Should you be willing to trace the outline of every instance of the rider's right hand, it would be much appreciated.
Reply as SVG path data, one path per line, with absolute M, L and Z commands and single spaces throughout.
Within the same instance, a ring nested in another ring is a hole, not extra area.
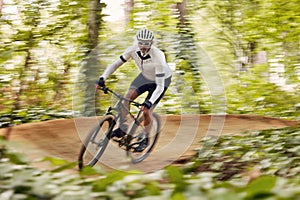
M 100 87 L 104 87 L 105 86 L 105 82 L 103 77 L 100 77 L 97 83 Z

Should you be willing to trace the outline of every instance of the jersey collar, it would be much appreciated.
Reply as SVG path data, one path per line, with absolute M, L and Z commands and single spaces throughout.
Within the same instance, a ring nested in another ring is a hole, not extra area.
M 142 51 L 137 51 L 137 55 L 143 60 L 146 60 L 151 58 L 152 57 L 148 54 L 147 53 L 144 57 L 141 52 Z

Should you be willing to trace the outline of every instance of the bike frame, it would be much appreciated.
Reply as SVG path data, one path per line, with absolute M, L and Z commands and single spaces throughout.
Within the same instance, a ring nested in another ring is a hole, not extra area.
M 128 99 L 121 95 L 111 90 L 105 86 L 100 88 L 106 94 L 110 93 L 118 99 L 119 99 L 117 103 L 113 107 L 111 106 L 108 108 L 105 114 L 106 115 L 113 115 L 114 117 L 114 122 L 113 126 L 115 126 L 115 125 L 121 116 L 122 112 L 121 109 L 127 109 L 123 104 L 122 101 L 126 101 L 133 105 L 139 109 L 139 111 L 134 115 L 128 110 L 128 113 L 133 120 L 134 120 L 133 124 L 129 130 L 129 131 L 126 138 L 125 137 L 125 142 L 121 145 L 125 145 L 127 151 L 130 150 L 133 145 L 136 145 L 134 144 L 130 144 L 131 140 L 134 138 L 133 135 L 133 134 L 136 130 L 136 129 L 140 124 L 139 119 L 142 113 L 141 106 L 143 105 L 135 101 Z M 117 113 L 117 114 L 113 112 L 114 111 L 118 112 Z
M 141 109 L 143 105 L 139 103 L 126 98 L 121 95 L 116 93 L 105 86 L 98 89 L 105 91 L 103 92 L 106 94 L 111 93 L 112 95 L 118 99 L 118 100 L 114 106 L 109 106 L 103 118 L 98 120 L 100 123 L 93 127 L 86 138 L 81 148 L 79 155 L 78 161 L 78 165 L 81 170 L 85 166 L 93 166 L 97 163 L 107 147 L 108 143 L 111 138 L 111 134 L 116 124 L 120 118 L 122 113 L 122 109 L 126 109 L 126 105 L 123 105 L 123 101 L 127 101 L 131 105 L 133 105 L 138 108 L 138 112 L 131 112 L 128 109 L 128 113 L 132 120 L 128 133 L 118 140 L 113 140 L 119 143 L 119 147 L 126 150 L 126 154 L 128 158 L 131 158 L 131 163 L 138 163 L 142 161 L 149 155 L 153 148 L 158 138 L 160 131 L 161 123 L 158 115 L 153 112 L 153 118 L 156 122 L 156 128 L 152 132 L 152 142 L 149 146 L 146 151 L 142 152 L 136 152 L 136 146 L 140 144 L 140 137 L 143 133 L 145 131 L 145 127 L 142 126 L 143 121 L 142 114 L 143 110 Z M 98 137 L 98 133 L 104 123 L 108 123 L 108 127 L 106 124 L 104 127 L 104 132 L 100 132 L 105 134 Z M 93 152 L 90 152 L 90 156 L 86 154 L 89 148 L 89 143 L 93 149 Z M 87 165 L 85 162 L 85 158 L 87 158 Z

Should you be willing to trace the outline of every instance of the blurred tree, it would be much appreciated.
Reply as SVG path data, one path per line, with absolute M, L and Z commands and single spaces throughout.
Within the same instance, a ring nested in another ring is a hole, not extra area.
M 203 0 L 201 6 L 199 7 L 204 8 L 206 15 L 202 19 L 209 21 L 210 24 L 214 24 L 214 31 L 218 34 L 218 38 L 217 38 L 220 42 L 225 41 L 230 47 L 231 52 L 235 57 L 235 68 L 239 71 L 243 71 L 252 64 L 252 59 L 253 52 L 256 47 L 256 43 L 255 38 L 249 37 L 250 38 L 245 37 L 248 27 L 245 22 L 252 16 L 257 12 L 258 6 L 256 1 L 246 0 L 239 1 L 237 0 L 229 0 L 225 1 L 219 0 L 211 1 L 207 0 Z
M 4 0 L 0 0 L 0 15 L 2 13 L 3 1 Z
M 270 58 L 274 58 L 279 55 L 282 56 L 282 64 L 284 65 L 285 73 L 285 78 L 288 82 L 296 84 L 300 87 L 299 78 L 300 80 L 300 42 L 299 44 L 300 36 L 300 21 L 299 8 L 300 1 L 298 0 L 285 1 L 275 0 L 269 0 L 265 1 L 262 1 L 261 11 L 258 15 L 260 21 L 262 22 L 259 26 L 258 31 L 260 31 L 260 35 L 263 35 L 264 40 L 263 41 L 267 47 L 268 51 L 271 52 Z
M 132 11 L 134 7 L 134 0 L 125 0 L 125 5 L 124 9 L 125 15 L 125 23 L 127 24 L 131 21 L 132 17 Z
M 186 78 L 182 78 L 185 80 L 176 80 L 183 83 L 178 84 L 178 88 L 180 88 L 178 92 L 182 93 L 187 89 L 183 86 L 187 83 L 191 85 L 194 92 L 194 95 L 199 97 L 201 96 L 201 90 L 202 84 L 201 77 L 199 69 L 201 67 L 200 62 L 201 58 L 199 55 L 199 49 L 197 49 L 197 44 L 195 38 L 194 28 L 190 20 L 192 18 L 192 14 L 193 10 L 189 5 L 188 0 L 184 0 L 176 4 L 176 9 L 179 15 L 178 18 L 178 22 L 177 26 L 178 32 L 178 43 L 176 55 L 177 65 L 177 70 L 179 70 L 181 74 L 185 74 Z M 198 106 L 203 113 L 205 109 L 200 108 L 204 103 L 200 97 L 199 99 Z M 191 78 L 188 77 L 191 76 Z
M 5 105 L 4 112 L 18 110 L 22 108 L 39 107 L 51 107 L 58 105 L 59 109 L 70 108 L 69 101 L 72 96 L 70 94 L 71 73 L 71 69 L 78 65 L 75 63 L 82 58 L 88 47 L 82 48 L 83 41 L 87 41 L 85 36 L 87 33 L 82 25 L 85 21 L 86 16 L 85 1 L 71 2 L 61 0 L 56 4 L 37 0 L 33 1 L 29 4 L 21 0 L 16 0 L 17 3 L 6 4 L 7 8 L 1 19 L 1 48 L 1 54 L 0 61 L 2 66 L 1 70 L 0 85 L 3 92 L 0 96 L 1 105 Z
M 226 48 L 213 48 L 214 54 L 222 55 L 217 61 L 220 69 L 223 70 L 227 68 L 227 73 L 246 72 L 246 76 L 252 77 L 246 80 L 244 73 L 239 73 L 234 80 L 226 81 L 227 86 L 234 83 L 234 86 L 240 90 L 239 92 L 231 90 L 231 86 L 228 91 L 230 99 L 229 102 L 233 102 L 246 100 L 245 104 L 252 105 L 253 99 L 247 97 L 244 85 L 248 87 L 254 88 L 258 96 L 263 94 L 259 92 L 269 81 L 270 75 L 275 72 L 270 68 L 274 67 L 277 74 L 279 70 L 284 70 L 286 75 L 286 79 L 293 83 L 299 87 L 299 35 L 300 26 L 298 9 L 296 5 L 299 4 L 299 0 L 293 0 L 288 2 L 277 0 L 266 0 L 268 1 L 258 0 L 254 1 L 250 0 L 244 0 L 240 1 L 234 0 L 218 0 L 212 1 L 204 0 L 200 6 L 201 10 L 202 20 L 206 21 L 206 28 L 211 26 L 211 32 L 215 38 L 215 44 Z M 261 82 L 257 83 L 253 77 L 253 72 L 258 66 L 255 65 L 262 65 L 263 67 L 259 74 L 254 74 Z M 223 60 L 227 57 L 231 57 L 235 60 L 234 70 L 228 70 L 228 66 L 231 66 L 232 60 L 228 59 L 226 64 Z M 258 112 L 252 106 L 249 112 Z M 231 110 L 239 108 L 236 103 Z M 214 42 L 209 41 L 209 45 L 213 46 Z M 289 96 L 288 91 L 282 91 Z M 203 36 L 209 38 L 210 34 Z M 284 67 L 278 70 L 278 66 Z M 297 94 L 297 90 L 294 90 L 294 94 Z M 281 96 L 281 92 L 275 91 Z M 270 98 L 263 98 L 266 100 Z
M 198 47 L 202 45 L 213 58 L 221 72 L 223 77 L 230 77 L 223 82 L 228 85 L 233 83 L 240 84 L 246 80 L 250 82 L 255 78 L 247 79 L 236 76 L 237 72 L 246 71 L 246 75 L 251 73 L 259 52 L 264 50 L 264 56 L 273 61 L 264 66 L 263 79 L 259 79 L 267 82 L 270 68 L 279 65 L 284 67 L 285 79 L 289 82 L 299 86 L 300 62 L 299 40 L 300 30 L 300 17 L 298 11 L 299 0 L 291 0 L 287 2 L 278 0 L 216 0 L 212 1 L 182 0 L 170 1 L 125 0 L 127 25 L 126 31 L 119 31 L 120 40 L 108 41 L 114 32 L 106 28 L 102 13 L 103 3 L 91 0 L 77 0 L 71 1 L 65 0 L 49 1 L 35 0 L 28 2 L 24 0 L 14 0 L 6 1 L 0 0 L 2 8 L 0 16 L 0 65 L 0 113 L 10 113 L 16 110 L 33 107 L 54 108 L 72 108 L 71 102 L 73 85 L 73 80 L 77 80 L 80 87 L 75 86 L 75 91 L 81 102 L 80 112 L 87 116 L 94 115 L 94 83 L 97 79 L 99 68 L 98 45 L 105 41 L 101 47 L 101 64 L 105 65 L 112 60 L 105 58 L 115 56 L 117 47 L 120 52 L 126 47 L 137 29 L 146 26 L 155 31 L 157 46 L 165 51 L 168 61 L 172 66 L 176 66 L 172 86 L 166 97 L 171 107 L 178 110 L 173 112 L 181 112 L 182 97 L 184 97 L 185 109 L 193 108 L 195 102 L 203 95 L 200 75 L 198 70 L 208 62 L 202 56 L 204 51 Z M 134 65 L 128 62 L 129 68 L 123 69 L 115 76 L 120 80 L 126 73 L 126 78 L 134 77 L 135 70 L 127 70 Z M 76 75 L 80 62 L 81 66 L 80 72 Z M 299 89 L 293 92 L 298 96 Z M 264 62 L 268 59 L 260 59 Z
M 102 17 L 101 13 L 102 9 L 105 4 L 103 4 L 98 0 L 91 0 L 90 5 L 88 21 L 88 41 L 87 45 L 88 51 L 87 51 L 85 60 L 83 63 L 81 70 L 84 75 L 84 79 L 81 85 L 83 89 L 84 94 L 83 109 L 83 116 L 92 116 L 96 115 L 95 110 L 95 83 L 98 77 L 96 72 L 99 64 L 98 59 L 98 49 L 96 48 L 98 44 L 100 27 L 101 27 Z
M 34 58 L 34 48 L 36 48 L 41 40 L 42 39 L 38 27 L 41 21 L 40 8 L 45 5 L 40 1 L 36 1 L 35 4 L 23 4 L 24 9 L 20 11 L 23 18 L 23 27 L 16 28 L 17 33 L 12 37 L 14 41 L 20 41 L 19 49 L 14 53 L 18 53 L 23 56 L 22 66 L 21 64 L 17 69 L 18 74 L 16 77 L 17 85 L 12 85 L 12 91 L 14 97 L 14 101 L 12 110 L 17 110 L 21 109 L 21 104 L 31 101 L 35 102 L 37 104 L 41 103 L 41 99 L 35 96 L 31 95 L 27 96 L 31 89 L 41 92 L 35 85 L 39 78 L 39 67 L 35 68 L 36 61 Z
M 299 4 L 299 0 L 294 0 L 287 2 L 276 0 L 266 0 L 268 1 L 258 0 L 254 1 L 250 0 L 244 0 L 240 1 L 236 0 L 226 0 L 228 1 L 219 0 L 211 1 L 207 0 L 203 0 L 200 6 L 205 14 L 202 19 L 207 20 L 214 27 L 214 31 L 218 33 L 218 41 L 226 41 L 235 57 L 236 63 L 236 68 L 240 71 L 245 71 L 254 64 L 257 51 L 267 50 L 269 57 L 283 53 L 286 56 L 287 60 L 299 62 L 299 43 L 300 17 L 298 13 L 297 6 Z M 289 74 L 293 77 L 295 75 Z

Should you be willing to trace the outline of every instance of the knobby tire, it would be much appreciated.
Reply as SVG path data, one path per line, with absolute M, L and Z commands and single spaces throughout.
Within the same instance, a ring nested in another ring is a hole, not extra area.
M 154 133 L 150 133 L 150 139 L 148 147 L 142 152 L 136 152 L 130 151 L 130 150 L 126 152 L 127 156 L 128 157 L 129 157 L 132 163 L 137 163 L 141 162 L 148 157 L 150 153 L 153 149 L 156 143 L 159 136 L 161 127 L 161 123 L 159 115 L 155 113 L 152 114 L 153 118 L 153 127 L 155 124 L 154 130 L 150 131 Z M 142 126 L 142 121 L 145 119 L 141 118 L 140 125 L 138 126 Z M 133 135 L 135 135 L 139 133 L 133 133 Z M 136 132 L 138 131 L 138 127 L 136 130 Z
M 93 167 L 99 160 L 100 158 L 103 154 L 107 146 L 111 136 L 110 137 L 113 128 L 115 124 L 114 117 L 111 115 L 107 115 L 105 116 L 104 116 L 98 121 L 96 126 L 92 129 L 91 130 L 85 140 L 82 146 L 79 154 L 78 163 L 79 169 L 81 169 L 85 166 L 89 166 Z M 95 149 L 96 153 L 92 153 L 90 147 Z M 92 157 L 86 161 L 84 159 L 89 156 Z M 101 142 L 101 147 L 100 145 Z

